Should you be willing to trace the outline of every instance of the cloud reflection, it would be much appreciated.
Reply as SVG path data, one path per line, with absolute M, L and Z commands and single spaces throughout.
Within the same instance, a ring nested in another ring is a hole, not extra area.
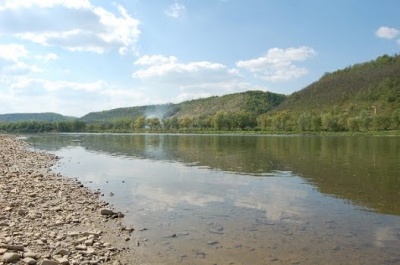
M 212 195 L 202 193 L 193 191 L 194 190 L 188 191 L 177 190 L 174 192 L 165 188 L 157 187 L 150 186 L 145 184 L 131 190 L 134 196 L 142 196 L 147 199 L 137 201 L 137 206 L 141 206 L 145 207 L 147 211 L 171 210 L 176 207 L 180 204 L 197 206 L 202 207 L 206 206 L 208 203 L 219 202 L 224 202 L 225 200 L 222 196 Z

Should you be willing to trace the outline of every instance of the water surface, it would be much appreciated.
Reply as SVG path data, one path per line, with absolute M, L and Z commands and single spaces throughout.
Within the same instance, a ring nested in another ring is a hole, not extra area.
M 130 243 L 143 254 L 144 263 L 153 264 L 368 264 L 400 264 L 400 137 L 353 137 L 198 135 L 94 134 L 51 134 L 31 136 L 28 141 L 34 143 L 36 148 L 49 151 L 63 157 L 55 170 L 65 175 L 77 178 L 93 189 L 100 189 L 105 195 L 104 199 L 110 202 L 127 213 L 125 222 L 133 224 L 137 229 L 134 235 L 139 244 Z

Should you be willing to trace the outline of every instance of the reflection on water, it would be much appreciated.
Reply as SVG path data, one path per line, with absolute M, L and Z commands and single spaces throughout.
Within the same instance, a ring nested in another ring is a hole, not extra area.
M 36 136 L 29 139 L 37 148 L 49 150 L 63 157 L 57 171 L 78 178 L 94 189 L 101 188 L 108 200 L 118 207 L 127 211 L 127 219 L 138 227 L 147 229 L 136 234 L 140 243 L 140 248 L 148 263 L 176 264 L 270 264 L 395 264 L 400 262 L 400 151 L 400 138 L 390 137 L 304 137 L 181 135 L 101 135 L 69 134 Z M 106 196 L 111 192 L 115 193 L 113 197 Z

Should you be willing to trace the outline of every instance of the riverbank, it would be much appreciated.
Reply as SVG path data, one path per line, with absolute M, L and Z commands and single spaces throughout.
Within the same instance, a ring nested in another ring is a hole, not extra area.
M 99 199 L 100 193 L 92 191 L 86 188 L 78 181 L 53 173 L 50 168 L 57 162 L 57 157 L 47 153 L 29 151 L 29 145 L 13 136 L 5 135 L 0 135 L 0 265 L 9 263 L 18 264 L 40 264 L 44 265 L 61 264 L 134 264 L 138 261 L 133 249 L 126 244 L 133 239 L 134 228 L 125 227 L 122 221 L 123 213 L 114 211 L 107 203 Z

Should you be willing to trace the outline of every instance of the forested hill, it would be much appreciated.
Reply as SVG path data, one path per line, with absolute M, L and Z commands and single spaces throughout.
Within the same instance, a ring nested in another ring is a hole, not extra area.
M 276 110 L 288 110 L 294 112 L 314 111 L 321 112 L 346 112 L 350 115 L 356 114 L 363 110 L 373 111 L 379 114 L 390 114 L 400 107 L 400 55 L 396 55 L 392 56 L 384 55 L 372 61 L 354 65 L 350 67 L 330 73 L 325 74 L 321 79 L 305 88 L 290 95 Z
M 0 115 L 0 131 L 12 132 L 53 131 L 80 131 L 99 132 L 103 131 L 122 132 L 149 130 L 155 131 L 162 130 L 240 130 L 257 129 L 255 130 L 276 131 L 339 131 L 400 130 L 400 55 L 389 56 L 384 55 L 372 61 L 358 64 L 331 73 L 327 73 L 318 80 L 305 88 L 288 96 L 269 92 L 257 91 L 250 91 L 187 101 L 175 104 L 152 105 L 121 108 L 90 113 L 79 119 L 64 116 L 54 113 L 12 114 L 6 114 Z M 35 124 L 38 122 L 52 122 L 55 124 Z M 10 122 L 20 122 L 20 124 L 10 124 Z M 29 125 L 24 121 L 33 121 Z
M 19 122 L 26 121 L 47 122 L 54 122 L 69 121 L 77 118 L 73 117 L 70 117 L 55 113 L 13 113 L 11 114 L 0 114 L 0 122 Z
M 98 112 L 92 112 L 87 114 L 80 118 L 80 122 L 81 121 L 88 123 L 101 122 L 99 123 L 109 122 L 118 119 L 123 119 L 127 118 L 131 119 L 135 119 L 141 116 L 148 117 L 156 117 L 160 118 L 166 114 L 170 112 L 175 112 L 174 108 L 176 107 L 172 104 L 161 104 L 163 105 L 158 105 L 138 106 L 134 107 L 118 108 L 110 110 L 106 110 Z
M 187 101 L 175 104 L 154 105 L 135 107 L 121 108 L 105 111 L 97 112 L 93 112 L 83 116 L 80 120 L 88 123 L 113 121 L 113 120 L 126 118 L 135 119 L 141 116 L 148 117 L 156 117 L 160 119 L 172 118 L 175 117 L 179 119 L 184 117 L 193 118 L 211 116 L 219 112 L 234 113 L 241 112 L 245 112 L 257 115 L 264 113 L 272 109 L 278 105 L 284 100 L 286 96 L 269 92 L 257 91 L 248 91 L 245 92 L 205 98 Z
M 177 105 L 177 112 L 174 116 L 178 118 L 185 117 L 196 118 L 196 117 L 213 115 L 219 112 L 237 112 L 247 112 L 255 115 L 259 115 L 269 111 L 280 104 L 286 97 L 285 95 L 268 92 L 258 91 L 248 91 L 246 92 L 231 94 L 219 97 L 212 97 L 183 102 Z

